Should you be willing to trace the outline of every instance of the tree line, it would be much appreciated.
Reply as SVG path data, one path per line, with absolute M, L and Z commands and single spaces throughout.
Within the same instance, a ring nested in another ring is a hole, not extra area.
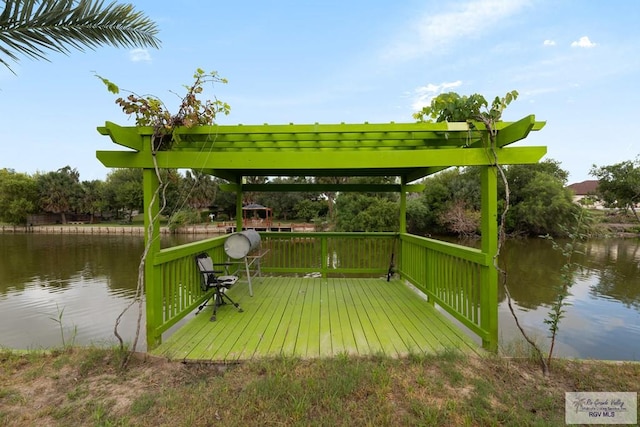
M 143 211 L 142 171 L 138 169 L 115 169 L 103 180 L 82 181 L 76 169 L 66 166 L 55 171 L 31 175 L 8 169 L 0 169 L 0 222 L 25 225 L 29 215 L 39 213 L 58 214 L 63 224 L 70 214 L 83 216 L 92 222 L 102 220 L 131 221 L 133 212 Z M 315 221 L 325 223 L 329 229 L 340 231 L 397 231 L 399 222 L 399 195 L 395 193 L 270 192 L 258 193 L 248 192 L 243 195 L 245 204 L 255 203 L 272 208 L 275 221 Z M 526 235 L 561 235 L 582 207 L 572 202 L 572 191 L 566 188 L 568 175 L 555 160 L 546 160 L 534 165 L 510 165 L 504 167 L 510 190 L 510 204 L 505 224 L 508 233 Z M 410 232 L 423 235 L 434 234 L 477 235 L 480 227 L 480 169 L 476 167 L 448 169 L 423 180 L 426 187 L 422 193 L 409 193 L 407 203 L 407 227 Z M 212 212 L 218 221 L 235 217 L 235 194 L 219 189 L 225 181 L 197 171 L 161 170 L 162 182 L 166 184 L 162 213 L 172 227 L 208 221 Z M 331 178 L 280 177 L 269 180 L 265 177 L 246 177 L 249 183 L 321 183 L 328 179 L 338 182 L 367 184 L 396 182 L 394 177 Z M 504 204 L 505 186 L 499 181 L 499 204 Z

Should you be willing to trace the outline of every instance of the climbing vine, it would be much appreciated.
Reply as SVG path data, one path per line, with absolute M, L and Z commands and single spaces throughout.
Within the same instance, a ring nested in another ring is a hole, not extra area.
M 495 97 L 490 106 L 488 102 L 481 94 L 473 94 L 469 96 L 461 96 L 454 92 L 444 93 L 434 98 L 430 105 L 424 107 L 418 112 L 414 113 L 413 117 L 420 122 L 429 122 L 433 121 L 438 122 L 468 122 L 473 125 L 473 121 L 479 121 L 486 125 L 492 125 L 496 122 L 501 120 L 502 114 L 505 108 L 518 97 L 518 92 L 514 90 L 509 92 L 503 97 Z
M 136 126 L 144 126 L 153 128 L 150 148 L 153 155 L 154 168 L 159 184 L 146 209 L 149 227 L 147 231 L 147 236 L 153 236 L 153 224 L 157 221 L 160 214 L 166 207 L 166 190 L 168 182 L 163 182 L 155 154 L 158 151 L 170 149 L 174 142 L 174 131 L 180 127 L 189 128 L 195 126 L 214 125 L 218 113 L 228 115 L 230 111 L 230 105 L 217 99 L 202 101 L 199 97 L 203 92 L 205 84 L 227 83 L 227 79 L 220 77 L 216 71 L 207 73 L 198 67 L 193 76 L 194 82 L 190 85 L 184 85 L 186 94 L 180 98 L 180 103 L 176 113 L 171 113 L 164 102 L 156 96 L 141 96 L 129 90 L 121 90 L 130 94 L 125 97 L 118 97 L 115 102 L 120 106 L 125 114 L 135 116 Z M 137 346 L 141 326 L 144 283 L 144 266 L 153 241 L 148 238 L 138 268 L 138 274 L 136 292 L 132 301 L 120 314 L 117 318 L 114 327 L 114 334 L 120 342 L 120 349 L 124 349 L 124 342 L 118 331 L 118 327 L 124 315 L 134 304 L 138 303 L 138 314 L 136 332 L 130 351 L 122 362 L 123 368 L 127 365 Z M 106 86 L 108 91 L 117 95 L 121 92 L 119 86 L 107 79 L 95 74 Z M 152 215 L 152 207 L 160 197 L 161 206 L 156 215 Z
M 506 239 L 506 219 L 510 206 L 510 196 L 509 183 L 504 170 L 499 161 L 496 143 L 497 130 L 495 124 L 501 120 L 503 112 L 510 103 L 517 99 L 518 92 L 513 90 L 500 97 L 496 96 L 490 104 L 481 94 L 475 94 L 468 96 L 461 96 L 454 92 L 443 93 L 432 100 L 431 104 L 414 114 L 414 118 L 420 122 L 437 121 L 468 122 L 470 130 L 476 128 L 479 122 L 487 131 L 489 141 L 483 141 L 493 160 L 493 164 L 497 169 L 505 188 L 504 208 L 501 214 L 498 233 L 498 247 L 493 259 L 493 265 L 500 275 L 502 286 L 505 292 L 509 309 L 521 334 L 534 350 L 544 375 L 549 375 L 549 362 L 545 358 L 542 351 L 535 341 L 528 335 L 520 323 L 513 307 L 512 300 L 508 285 L 507 271 L 501 268 L 498 263 L 498 259 Z M 556 318 L 555 325 L 554 340 L 560 318 Z
M 121 91 L 130 93 L 125 97 L 118 97 L 115 101 L 122 109 L 125 114 L 134 116 L 136 126 L 145 126 L 154 128 L 153 141 L 153 151 L 170 149 L 173 141 L 172 135 L 175 129 L 179 127 L 190 128 L 194 126 L 210 125 L 215 124 L 216 116 L 222 113 L 226 115 L 230 114 L 230 105 L 216 98 L 212 100 L 202 100 L 198 98 L 203 92 L 205 84 L 228 83 L 227 79 L 220 77 L 216 71 L 207 73 L 198 67 L 193 76 L 194 82 L 190 85 L 183 85 L 187 93 L 180 98 L 180 103 L 176 113 L 171 113 L 163 101 L 155 96 L 142 96 L 127 90 Z M 96 75 L 106 86 L 109 91 L 115 94 L 119 94 L 121 90 L 118 85 L 101 76 Z

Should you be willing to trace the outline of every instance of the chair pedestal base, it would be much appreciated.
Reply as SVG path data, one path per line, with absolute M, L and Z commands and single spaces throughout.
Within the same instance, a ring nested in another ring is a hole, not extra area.
M 208 304 L 209 300 L 214 298 L 213 311 L 210 321 L 216 321 L 216 318 L 218 307 L 222 305 L 226 305 L 225 299 L 239 311 L 237 312 L 243 312 L 243 309 L 224 292 L 227 288 L 222 288 L 216 287 L 215 291 L 203 304 L 198 307 L 198 311 L 194 314 L 199 314 Z

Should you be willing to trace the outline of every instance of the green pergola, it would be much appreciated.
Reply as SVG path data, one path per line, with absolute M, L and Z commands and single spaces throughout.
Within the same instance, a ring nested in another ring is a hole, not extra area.
M 152 211 L 145 214 L 146 241 L 151 243 L 147 257 L 145 276 L 148 300 L 154 298 L 154 286 L 161 278 L 157 268 L 163 258 L 159 241 L 159 221 L 151 221 L 159 211 L 158 199 L 151 201 L 159 183 L 154 168 L 194 169 L 225 179 L 230 183 L 223 188 L 237 193 L 237 228 L 242 229 L 242 194 L 246 191 L 333 191 L 398 192 L 400 196 L 400 234 L 406 234 L 406 193 L 423 190 L 424 185 L 413 182 L 450 167 L 481 166 L 482 207 L 480 260 L 488 267 L 497 249 L 497 178 L 496 157 L 501 165 L 536 163 L 546 154 L 546 146 L 513 147 L 509 145 L 527 137 L 530 132 L 542 129 L 544 122 L 537 122 L 531 114 L 515 122 L 498 122 L 496 126 L 495 147 L 490 148 L 488 131 L 482 123 L 457 122 L 453 123 L 317 124 L 203 126 L 175 130 L 171 150 L 151 152 L 152 127 L 124 127 L 108 122 L 98 129 L 101 134 L 110 136 L 113 142 L 127 149 L 119 151 L 97 151 L 97 157 L 105 166 L 113 168 L 143 168 L 145 210 L 150 205 Z M 347 177 L 376 176 L 397 177 L 400 183 L 383 185 L 329 184 L 245 184 L 242 178 L 247 176 L 298 176 Z M 497 272 L 492 268 L 486 268 L 484 273 L 486 301 L 494 301 L 495 315 L 483 315 L 483 339 L 488 347 L 495 347 L 497 340 Z M 154 323 L 154 309 L 147 303 L 147 319 Z M 157 334 L 149 340 L 151 346 L 159 340 Z

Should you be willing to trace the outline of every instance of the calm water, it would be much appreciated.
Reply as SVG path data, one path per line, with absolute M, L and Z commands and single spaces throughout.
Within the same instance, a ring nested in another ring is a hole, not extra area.
M 558 355 L 573 357 L 618 360 L 640 360 L 640 239 L 605 239 L 588 241 L 582 249 L 583 254 L 575 255 L 574 260 L 580 266 L 573 272 L 574 284 L 570 289 L 569 306 L 560 324 Z M 527 331 L 544 340 L 548 335 L 548 330 L 543 322 L 556 295 L 555 290 L 560 283 L 559 272 L 564 262 L 562 256 L 551 248 L 550 242 L 540 239 L 510 241 L 503 260 L 506 264 L 510 292 L 517 306 L 516 313 Z M 501 341 L 506 342 L 517 336 L 515 324 L 506 304 L 504 292 L 500 289 L 500 319 Z
M 133 300 L 136 288 L 138 266 L 144 246 L 142 238 L 138 236 L 84 235 L 0 234 L 0 347 L 36 349 L 62 345 L 61 322 L 66 342 L 73 340 L 76 344 L 92 344 L 106 345 L 118 343 L 113 332 L 116 318 Z M 127 342 L 133 342 L 138 315 L 137 304 L 127 311 L 117 331 Z M 141 329 L 138 349 L 143 349 L 145 344 L 144 325 Z M 168 240 L 163 241 L 163 247 L 176 243 Z
M 116 344 L 113 330 L 116 317 L 130 303 L 135 290 L 138 265 L 143 248 L 140 236 L 98 236 L 76 235 L 2 234 L 0 238 L 0 346 L 15 348 L 43 348 L 61 345 L 62 337 L 57 319 L 61 317 L 66 341 L 74 339 L 76 344 Z M 591 241 L 586 244 L 584 254 L 574 258 L 581 266 L 575 271 L 566 316 L 561 322 L 556 355 L 571 357 L 626 360 L 640 360 L 640 240 L 609 239 Z M 515 307 L 521 322 L 529 332 L 544 340 L 548 333 L 543 322 L 554 299 L 563 258 L 551 249 L 550 243 L 541 239 L 510 241 L 503 252 Z M 500 288 L 500 320 L 501 342 L 508 343 L 519 336 L 507 307 L 504 294 Z M 124 317 L 119 330 L 125 340 L 133 341 L 138 310 L 133 309 Z M 144 327 L 141 333 L 139 349 L 144 348 Z M 164 241 L 163 247 L 176 242 Z

